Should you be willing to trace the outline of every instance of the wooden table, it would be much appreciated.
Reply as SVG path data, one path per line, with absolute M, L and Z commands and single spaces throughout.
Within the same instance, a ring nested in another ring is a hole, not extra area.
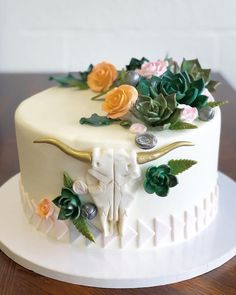
M 130 289 L 122 290 L 106 289 L 83 287 L 57 281 L 41 276 L 23 268 L 15 263 L 0 251 L 0 295 L 41 295 L 45 294 L 56 295 L 72 295 L 79 294 L 104 295 L 139 294 L 146 295 L 150 294 L 173 295 L 236 295 L 236 257 L 232 259 L 224 265 L 217 269 L 199 277 L 180 283 L 164 286 L 141 289 Z M 18 172 L 19 170 L 14 129 L 14 112 L 18 104 L 24 99 L 48 87 L 52 86 L 52 83 L 47 80 L 48 74 L 0 74 L 0 185 L 4 183 L 9 178 Z M 230 103 L 222 108 L 222 131 L 220 149 L 219 169 L 232 178 L 236 180 L 236 137 L 235 133 L 236 121 L 236 93 L 229 84 L 225 81 L 221 75 L 216 75 L 216 78 L 223 82 L 215 96 L 218 99 L 223 100 L 228 99 Z

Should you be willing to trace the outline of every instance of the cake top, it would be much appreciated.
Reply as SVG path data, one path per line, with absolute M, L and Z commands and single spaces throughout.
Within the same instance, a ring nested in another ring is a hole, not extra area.
M 72 74 L 62 77 L 50 77 L 50 79 L 55 80 L 63 87 L 75 87 L 81 90 L 89 89 L 94 93 L 88 98 L 88 93 L 84 91 L 84 99 L 87 102 L 81 104 L 81 111 L 86 103 L 90 108 L 90 114 L 86 111 L 81 114 L 80 121 L 82 125 L 98 126 L 116 124 L 128 129 L 133 133 L 137 134 L 135 141 L 138 147 L 145 149 L 154 148 L 156 139 L 152 132 L 167 130 L 197 129 L 199 125 L 199 121 L 210 121 L 214 116 L 215 112 L 214 107 L 221 105 L 223 102 L 215 102 L 211 94 L 220 83 L 211 79 L 211 70 L 202 68 L 198 59 L 188 60 L 184 59 L 180 65 L 173 59 L 167 57 L 163 60 L 158 59 L 152 62 L 143 57 L 142 59 L 132 58 L 128 64 L 119 70 L 112 64 L 108 62 L 101 62 L 94 66 L 90 65 L 87 71 Z

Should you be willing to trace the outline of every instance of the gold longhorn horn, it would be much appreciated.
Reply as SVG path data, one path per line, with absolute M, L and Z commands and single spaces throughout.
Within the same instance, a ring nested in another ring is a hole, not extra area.
M 79 151 L 70 147 L 62 142 L 56 139 L 52 138 L 41 138 L 43 139 L 35 140 L 34 143 L 45 143 L 53 145 L 57 147 L 66 154 L 74 158 L 83 162 L 91 163 L 92 161 L 92 152 L 86 151 Z
M 186 141 L 178 141 L 180 142 L 175 142 L 160 148 L 149 152 L 138 152 L 137 155 L 137 160 L 138 164 L 143 164 L 157 159 L 174 149 L 183 146 L 193 146 L 194 144 L 190 142 Z

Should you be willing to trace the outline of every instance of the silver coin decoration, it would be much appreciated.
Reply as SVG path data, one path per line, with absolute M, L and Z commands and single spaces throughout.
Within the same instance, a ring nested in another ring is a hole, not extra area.
M 147 150 L 147 149 L 151 149 L 157 145 L 157 137 L 154 135 L 150 133 L 142 133 L 144 134 L 140 134 L 136 135 L 135 140 L 136 143 L 139 148 Z
M 97 208 L 95 204 L 91 203 L 85 203 L 87 204 L 82 205 L 81 212 L 81 216 L 89 220 L 91 220 L 95 218 L 97 214 Z
M 129 71 L 125 74 L 125 78 L 124 79 L 126 84 L 133 85 L 131 86 L 136 86 L 138 83 L 140 79 L 140 75 L 134 71 Z
M 215 114 L 215 113 L 214 109 L 209 106 L 205 106 L 207 107 L 201 107 L 203 108 L 199 109 L 198 114 L 200 120 L 203 121 L 209 121 L 213 119 Z

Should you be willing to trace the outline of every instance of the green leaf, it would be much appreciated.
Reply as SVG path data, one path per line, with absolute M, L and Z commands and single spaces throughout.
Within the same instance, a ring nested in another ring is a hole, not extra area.
M 129 65 L 126 65 L 127 72 L 128 71 L 139 69 L 140 69 L 142 65 L 144 62 L 148 62 L 149 60 L 144 57 L 143 58 L 139 60 L 140 59 L 135 58 L 131 58 Z
M 176 123 L 171 125 L 169 128 L 171 130 L 177 130 L 190 129 L 194 129 L 198 128 L 197 126 L 186 122 L 179 121 L 177 122 Z
M 227 99 L 226 101 L 216 101 L 208 102 L 208 104 L 207 105 L 213 108 L 215 107 L 219 107 L 223 105 L 228 103 Z
M 86 219 L 81 216 L 79 218 L 72 220 L 73 223 L 78 231 L 88 239 L 93 242 L 95 243 L 95 240 L 93 235 L 90 229 L 86 220 Z
M 66 87 L 77 87 L 82 90 L 88 89 L 88 86 L 86 82 L 80 79 L 75 77 L 70 73 L 66 76 L 62 76 L 58 77 L 51 76 L 50 75 L 49 80 L 53 80 L 59 83 L 61 86 Z
M 183 59 L 181 66 L 181 71 L 187 71 L 188 73 L 192 73 L 191 72 L 194 68 L 199 69 L 201 69 L 200 63 L 199 63 L 198 59 L 194 59 L 190 60 Z
M 120 122 L 120 126 L 124 127 L 125 128 L 129 128 L 132 124 L 132 122 L 128 120 L 121 120 Z
M 190 168 L 197 163 L 197 161 L 186 159 L 180 159 L 176 160 L 170 160 L 168 163 L 171 169 L 171 173 L 174 175 L 177 175 L 185 171 Z
M 138 84 L 136 88 L 139 94 L 139 95 L 146 96 L 150 96 L 150 92 L 149 85 L 150 84 L 147 80 L 143 79 L 144 80 L 141 80 Z
M 171 125 L 175 125 L 178 121 L 181 114 L 183 110 L 178 108 L 173 112 L 173 113 L 168 120 L 168 123 L 171 123 Z
M 88 118 L 82 117 L 80 120 L 80 124 L 87 124 L 93 126 L 112 125 L 111 124 L 116 120 L 108 118 L 105 116 L 99 116 L 99 115 L 95 113 L 91 115 L 92 116 Z
M 119 79 L 122 85 L 123 84 L 125 83 L 125 76 L 126 72 L 124 68 L 122 68 L 122 70 L 120 72 Z
M 217 87 L 222 83 L 218 81 L 211 80 L 206 86 L 207 89 L 211 92 L 215 92 Z
M 67 172 L 64 172 L 63 176 L 64 182 L 64 186 L 70 189 L 72 189 L 73 185 L 73 180 L 72 179 Z

